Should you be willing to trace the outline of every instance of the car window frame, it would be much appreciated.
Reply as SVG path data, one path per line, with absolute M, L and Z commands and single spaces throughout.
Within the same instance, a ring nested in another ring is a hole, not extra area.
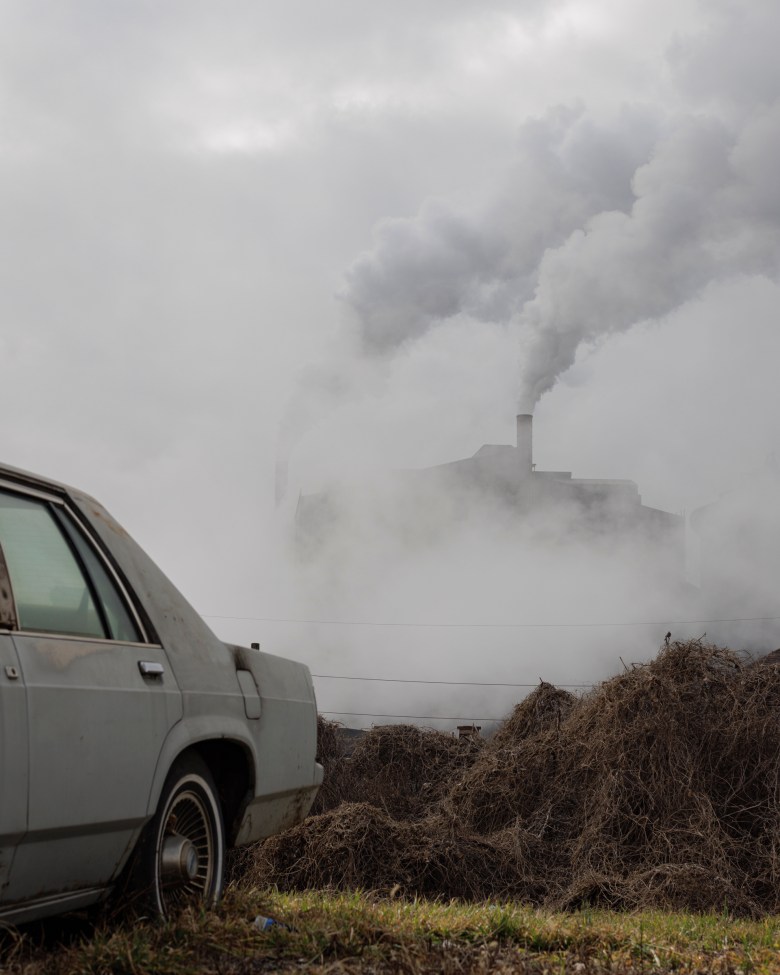
M 132 591 L 93 534 L 65 498 L 55 494 L 0 478 L 0 491 L 40 502 L 48 509 L 51 517 L 76 562 L 95 605 L 105 636 L 87 636 L 68 632 L 22 629 L 13 591 L 13 581 L 8 570 L 6 559 L 0 541 L 0 630 L 31 634 L 38 633 L 51 637 L 133 645 L 160 645 L 145 613 L 141 612 Z M 70 530 L 77 533 L 99 561 L 136 629 L 140 640 L 131 641 L 114 638 L 99 589 L 70 534 Z M 8 594 L 3 592 L 3 582 L 7 582 Z M 11 625 L 4 622 L 7 617 Z M 64 518 L 68 527 L 61 522 Z
M 7 631 L 18 631 L 18 618 L 16 604 L 10 577 L 2 545 L 0 545 L 0 630 Z

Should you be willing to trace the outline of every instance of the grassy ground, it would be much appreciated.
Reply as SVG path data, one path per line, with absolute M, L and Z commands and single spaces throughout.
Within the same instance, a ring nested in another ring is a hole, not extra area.
M 568 914 L 544 912 L 509 903 L 443 903 L 318 892 L 289 895 L 266 891 L 230 889 L 218 911 L 198 917 L 186 915 L 166 925 L 143 921 L 108 921 L 68 928 L 58 925 L 7 934 L 0 950 L 0 972 L 9 975 L 126 975 L 204 973 L 227 975 L 272 972 L 460 973 L 515 972 L 554 973 L 650 972 L 765 973 L 780 971 L 780 917 L 752 923 L 723 916 L 678 915 L 650 912 L 634 915 L 592 910 Z M 258 913 L 283 922 L 262 933 L 252 923 Z

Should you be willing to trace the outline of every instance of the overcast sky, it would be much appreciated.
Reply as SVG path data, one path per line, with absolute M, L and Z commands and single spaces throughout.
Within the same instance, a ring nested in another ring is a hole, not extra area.
M 98 496 L 152 554 L 202 613 L 212 616 L 269 617 L 297 612 L 280 552 L 292 498 L 330 480 L 385 468 L 424 466 L 470 455 L 484 442 L 511 443 L 517 409 L 535 409 L 536 464 L 578 475 L 633 478 L 648 503 L 679 513 L 707 503 L 760 468 L 780 443 L 779 306 L 780 8 L 773 0 L 575 0 L 336 2 L 9 0 L 0 6 L 0 332 L 3 460 L 78 485 Z M 218 633 L 293 653 L 297 633 L 256 623 L 211 619 Z M 289 459 L 289 503 L 274 509 L 274 471 L 280 455 Z

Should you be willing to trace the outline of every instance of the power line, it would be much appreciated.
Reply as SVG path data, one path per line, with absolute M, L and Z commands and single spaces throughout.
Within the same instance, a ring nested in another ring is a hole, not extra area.
M 322 679 L 382 682 L 439 685 L 471 686 L 533 688 L 537 687 L 539 683 L 483 682 L 412 679 L 396 679 L 392 678 L 312 674 L 313 678 Z M 556 684 L 557 687 L 582 688 L 595 686 L 591 683 L 583 683 L 579 684 Z
M 527 628 L 601 628 L 655 626 L 665 627 L 717 623 L 780 622 L 780 616 L 769 616 L 742 618 L 729 618 L 645 621 L 537 623 L 503 622 L 495 623 L 482 622 L 472 623 L 371 621 L 315 619 L 305 619 L 202 614 L 204 619 L 211 619 L 304 625 L 319 625 L 412 628 L 487 628 L 504 629 Z
M 420 715 L 404 715 L 380 713 L 346 712 L 330 711 L 320 711 L 319 714 L 364 717 L 397 718 L 424 720 L 439 720 L 472 722 L 481 721 L 501 721 L 505 720 L 504 718 L 490 717 L 464 717 Z

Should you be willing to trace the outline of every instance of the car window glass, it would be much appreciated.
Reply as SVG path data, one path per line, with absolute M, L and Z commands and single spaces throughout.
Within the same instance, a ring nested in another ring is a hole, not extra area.
M 142 642 L 139 632 L 122 599 L 103 564 L 91 546 L 76 528 L 63 516 L 63 526 L 77 550 L 96 589 L 110 629 L 110 636 L 115 640 L 131 642 Z
M 15 598 L 20 629 L 105 638 L 106 634 L 89 587 L 69 545 L 45 504 L 10 494 L 0 493 L 0 537 Z

